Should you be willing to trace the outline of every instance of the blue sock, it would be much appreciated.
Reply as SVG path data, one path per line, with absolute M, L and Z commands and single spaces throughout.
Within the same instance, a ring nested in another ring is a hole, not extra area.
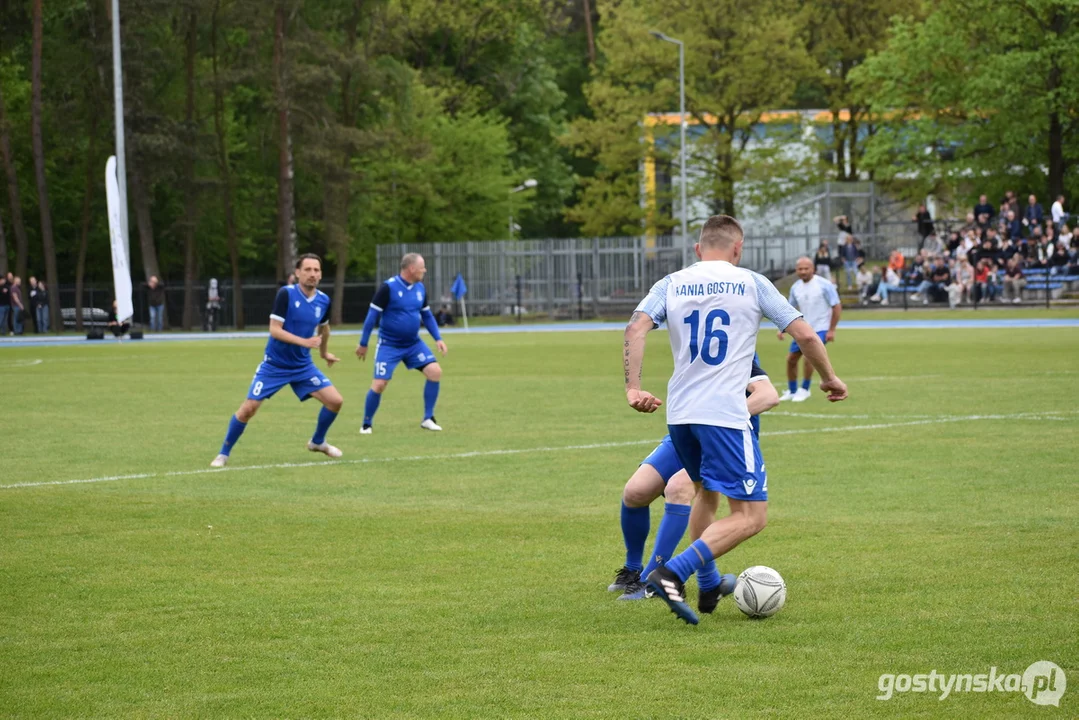
M 325 437 L 329 428 L 336 419 L 338 414 L 325 407 L 323 407 L 319 413 L 316 430 L 312 438 L 311 442 L 317 445 L 319 445 L 325 442 Z
M 664 515 L 657 531 L 654 551 L 642 573 L 642 577 L 646 577 L 652 571 L 672 557 L 688 525 L 691 506 L 666 502 Z
M 711 552 L 703 540 L 698 539 L 684 551 L 666 564 L 667 569 L 673 571 L 683 583 L 696 571 L 714 559 Z
M 367 426 L 372 424 L 374 414 L 376 413 L 380 403 L 381 398 L 381 394 L 377 393 L 373 390 L 369 390 L 366 397 L 365 406 L 365 410 L 363 424 Z
M 434 410 L 438 396 L 441 383 L 428 380 L 425 384 L 424 391 L 424 398 L 425 410 L 424 419 L 432 418 L 434 414 Z
M 626 506 L 623 501 L 621 508 L 621 524 L 626 550 L 626 557 L 625 566 L 632 570 L 641 570 L 645 545 L 650 527 L 650 513 L 648 507 L 632 508 Z
M 798 387 L 797 380 L 790 380 L 788 383 L 790 393 L 793 394 L 797 392 Z
M 713 589 L 720 584 L 721 578 L 714 560 L 707 563 L 697 571 L 698 586 L 700 591 L 705 591 Z
M 810 390 L 812 382 L 811 383 L 811 378 L 805 378 L 802 383 L 802 388 L 806 390 Z
M 246 423 L 241 422 L 234 414 L 230 419 L 229 425 L 225 439 L 219 454 L 229 455 L 232 448 L 246 429 Z

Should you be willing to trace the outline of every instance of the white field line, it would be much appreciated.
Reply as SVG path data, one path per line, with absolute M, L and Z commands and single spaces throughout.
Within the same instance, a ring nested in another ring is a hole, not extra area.
M 10 489 L 62 485 L 89 484 L 126 480 L 186 476 L 258 470 L 295 468 L 323 466 L 465 459 L 470 458 L 615 448 L 656 444 L 656 438 L 631 441 L 575 445 L 463 452 L 438 455 L 419 455 L 385 458 L 366 458 L 350 460 L 337 460 L 216 468 L 107 476 L 83 479 L 19 483 L 0 485 L 0 489 Z M 947 423 L 1004 420 L 1067 420 L 1066 416 L 1075 416 L 1079 411 L 953 416 L 941 416 L 931 419 L 884 423 L 773 431 L 761 432 L 764 437 L 890 429 L 900 427 L 943 424 Z

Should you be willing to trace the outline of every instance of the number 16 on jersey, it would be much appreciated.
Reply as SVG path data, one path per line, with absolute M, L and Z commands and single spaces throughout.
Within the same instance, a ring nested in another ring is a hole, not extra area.
M 721 327 L 731 325 L 730 315 L 725 311 L 720 309 L 713 309 L 706 315 L 703 328 L 704 332 L 703 344 L 698 343 L 701 330 L 700 315 L 700 310 L 695 310 L 683 320 L 684 324 L 688 324 L 690 328 L 689 346 L 691 363 L 695 361 L 698 356 L 707 364 L 714 366 L 720 365 L 726 357 L 728 345 L 728 335 Z M 713 354 L 713 340 L 717 340 L 718 344 Z M 718 320 L 719 327 L 715 326 Z

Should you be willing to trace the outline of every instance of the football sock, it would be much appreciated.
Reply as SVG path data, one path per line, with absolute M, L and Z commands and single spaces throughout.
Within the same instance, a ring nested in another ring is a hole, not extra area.
M 697 575 L 699 590 L 706 591 L 713 589 L 719 585 L 721 581 L 720 575 L 713 559 L 707 563 L 697 571 Z
M 425 384 L 424 391 L 424 398 L 425 410 L 424 419 L 433 417 L 435 405 L 438 397 L 441 382 L 437 382 L 428 380 Z
M 234 414 L 230 419 L 230 421 L 225 440 L 220 450 L 220 454 L 229 455 L 232 448 L 246 429 L 246 423 L 241 422 Z
M 714 559 L 712 554 L 707 545 L 703 540 L 698 539 L 684 551 L 666 564 L 667 569 L 673 571 L 683 583 L 696 571 Z
M 793 394 L 797 391 L 798 387 L 797 380 L 790 380 L 788 383 L 790 393 Z
M 373 390 L 369 390 L 366 397 L 365 406 L 365 410 L 363 424 L 367 426 L 372 424 L 373 417 L 379 406 L 381 398 L 381 394 L 377 393 Z
M 666 502 L 664 514 L 657 531 L 654 550 L 645 568 L 642 572 L 642 577 L 646 577 L 654 569 L 672 557 L 688 525 L 691 506 Z
M 802 383 L 802 388 L 806 390 L 810 390 L 812 382 L 811 378 L 805 378 Z
M 648 507 L 632 508 L 626 506 L 623 501 L 621 508 L 621 524 L 626 550 L 626 557 L 625 566 L 632 570 L 641 570 L 644 550 L 650 526 L 650 513 Z
M 339 414 L 332 411 L 323 406 L 318 416 L 317 426 L 311 441 L 316 445 L 320 445 L 324 442 L 328 430 Z

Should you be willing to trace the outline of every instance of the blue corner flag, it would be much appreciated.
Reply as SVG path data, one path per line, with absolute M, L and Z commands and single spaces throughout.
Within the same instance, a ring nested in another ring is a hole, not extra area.
M 456 277 L 451 288 L 451 292 L 455 298 L 459 300 L 467 294 L 467 287 L 462 275 L 459 273 Z

